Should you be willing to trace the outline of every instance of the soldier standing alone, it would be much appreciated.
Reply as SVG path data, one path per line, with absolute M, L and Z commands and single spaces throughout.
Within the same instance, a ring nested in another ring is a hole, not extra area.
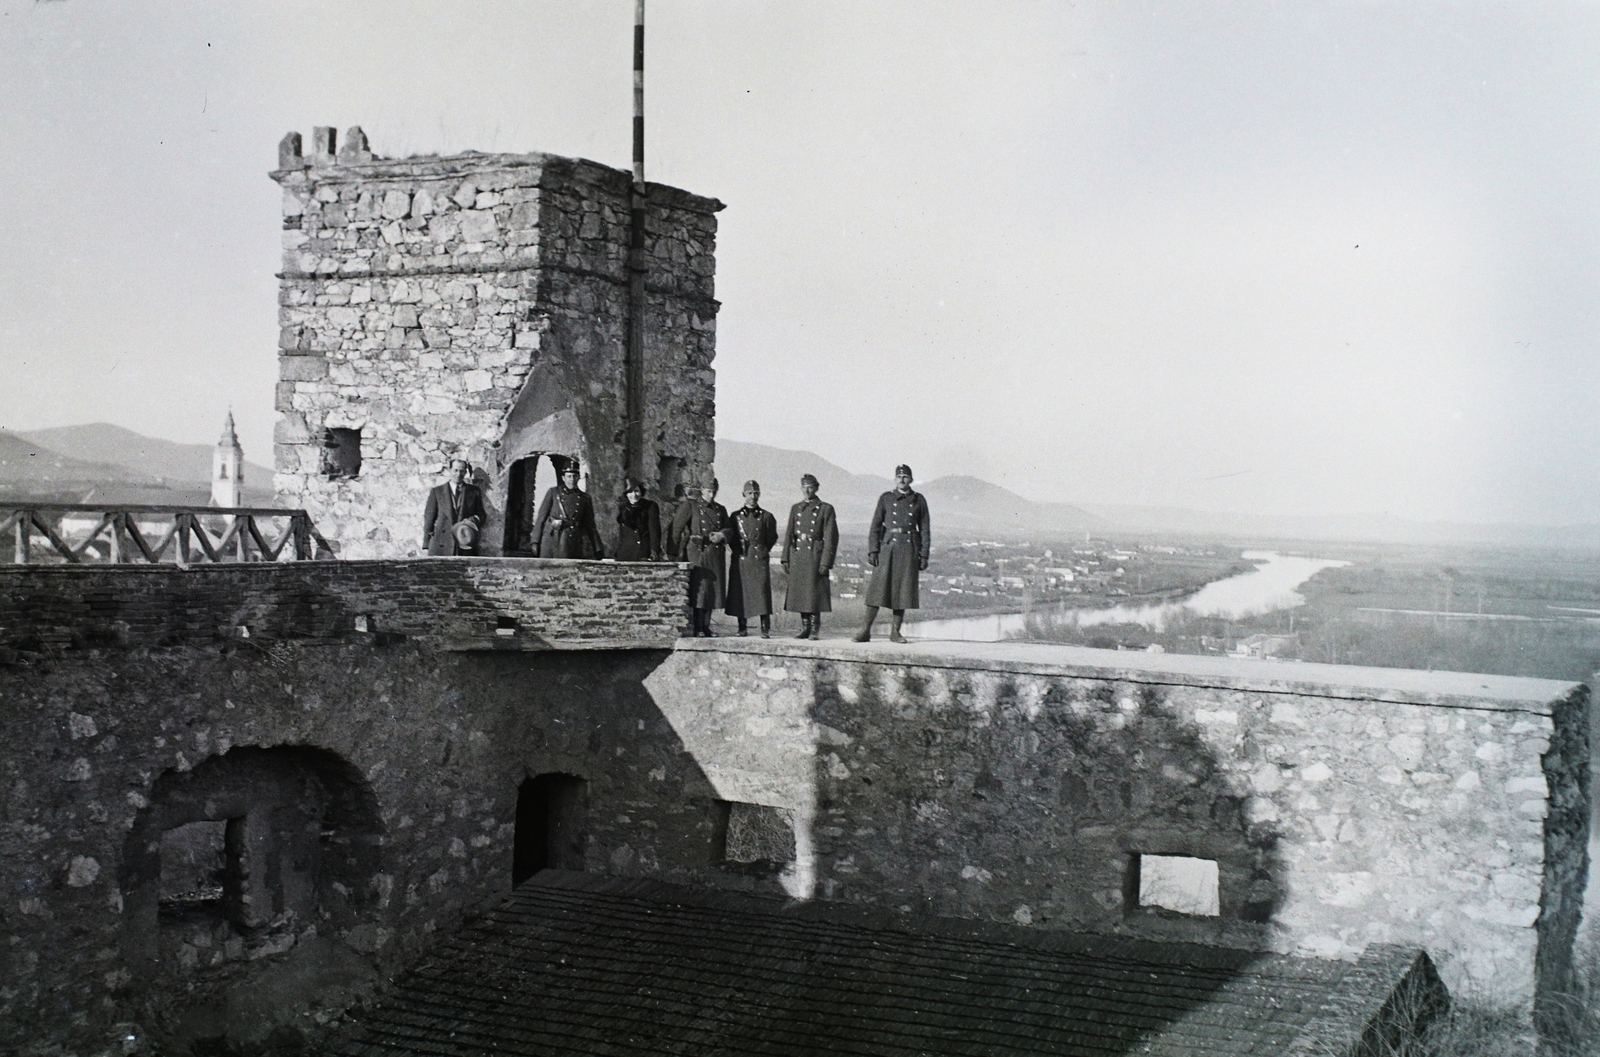
M 761 638 L 770 638 L 772 605 L 770 566 L 771 551 L 779 539 L 774 515 L 759 506 L 760 488 L 758 482 L 751 480 L 743 485 L 744 504 L 731 515 L 728 537 L 731 551 L 725 612 L 738 619 L 738 635 L 743 636 L 748 633 L 748 619 L 753 616 L 760 617 Z
M 919 607 L 918 576 L 928 565 L 930 541 L 930 522 L 926 498 L 911 489 L 912 473 L 908 465 L 896 466 L 896 489 L 880 495 L 868 536 L 868 561 L 875 569 L 866 594 L 865 621 L 853 641 L 865 642 L 870 640 L 871 627 L 880 607 L 889 607 L 894 611 L 890 642 L 906 643 L 901 631 L 905 609 Z
M 690 563 L 690 604 L 694 612 L 693 634 L 697 637 L 711 637 L 711 612 L 723 604 L 725 597 L 726 562 L 726 531 L 729 527 L 727 510 L 714 500 L 718 487 L 714 478 L 710 485 L 689 496 L 678 508 L 671 525 L 669 546 L 676 560 Z
M 816 497 L 820 483 L 812 474 L 804 474 L 800 480 L 804 499 L 792 506 L 785 534 L 781 562 L 788 578 L 784 610 L 802 614 L 802 629 L 797 638 L 820 638 L 820 613 L 831 612 L 830 570 L 837 552 L 838 533 L 834 507 Z

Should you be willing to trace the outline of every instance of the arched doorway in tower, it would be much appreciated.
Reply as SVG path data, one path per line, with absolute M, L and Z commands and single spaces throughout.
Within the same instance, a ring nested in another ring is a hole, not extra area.
M 584 869 L 586 837 L 586 781 L 569 774 L 547 773 L 525 779 L 519 786 L 513 843 L 512 884 L 516 886 L 546 868 L 580 871 Z

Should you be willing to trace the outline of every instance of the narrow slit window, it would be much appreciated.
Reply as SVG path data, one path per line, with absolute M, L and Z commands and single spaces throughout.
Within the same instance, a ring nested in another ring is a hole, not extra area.
M 1140 855 L 1135 858 L 1137 873 L 1137 905 L 1141 908 L 1155 908 L 1195 916 L 1218 916 L 1220 912 L 1219 873 L 1217 861 L 1178 855 Z

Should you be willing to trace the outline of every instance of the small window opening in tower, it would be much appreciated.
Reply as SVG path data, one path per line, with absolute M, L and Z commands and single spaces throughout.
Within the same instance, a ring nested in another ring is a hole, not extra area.
M 221 919 L 228 875 L 227 820 L 191 822 L 166 831 L 161 837 L 159 913 L 163 921 L 178 922 L 201 917 Z
M 360 430 L 348 428 L 329 428 L 324 431 L 323 440 L 322 473 L 329 479 L 355 478 L 360 474 L 361 465 Z
M 1220 911 L 1219 873 L 1217 861 L 1186 856 L 1158 855 L 1134 855 L 1132 866 L 1137 876 L 1137 907 L 1155 908 L 1193 916 L 1218 916 Z

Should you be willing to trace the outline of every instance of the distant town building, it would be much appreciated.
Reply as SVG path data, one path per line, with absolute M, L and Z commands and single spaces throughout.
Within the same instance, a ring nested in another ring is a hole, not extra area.
M 214 450 L 211 490 L 211 505 L 221 507 L 236 507 L 241 505 L 243 467 L 244 463 L 242 448 L 236 434 L 234 422 L 230 408 L 225 419 L 222 435 Z

